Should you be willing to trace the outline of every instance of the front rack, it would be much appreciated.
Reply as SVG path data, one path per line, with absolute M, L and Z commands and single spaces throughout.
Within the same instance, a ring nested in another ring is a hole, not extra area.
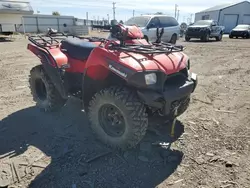
M 120 45 L 113 44 L 108 48 L 111 50 L 123 51 L 128 52 L 143 54 L 152 54 L 150 55 L 157 54 L 163 54 L 175 52 L 180 52 L 184 50 L 184 47 L 181 45 L 175 45 L 168 43 L 153 43 L 150 45 L 129 45 L 127 44 L 122 46 Z
M 73 35 L 67 35 L 63 33 L 59 32 L 56 32 L 58 33 L 47 35 L 49 34 L 37 35 L 33 35 L 28 37 L 29 41 L 30 41 L 37 46 L 44 48 L 49 47 L 47 48 L 57 47 L 61 42 L 61 41 L 66 39 L 67 38 L 78 38 L 83 40 L 87 40 L 89 42 L 104 42 L 108 40 L 104 38 L 92 37 L 81 37 Z

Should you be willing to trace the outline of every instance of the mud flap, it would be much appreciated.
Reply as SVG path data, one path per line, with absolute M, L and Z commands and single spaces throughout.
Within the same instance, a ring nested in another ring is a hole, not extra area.
M 47 64 L 48 63 L 43 63 L 43 66 L 44 68 L 51 80 L 54 84 L 56 88 L 63 98 L 67 98 L 68 97 L 65 90 L 64 83 L 64 82 L 60 73 L 61 70 L 57 68 L 53 67 L 52 66 Z
M 64 82 L 62 75 L 63 74 L 63 70 L 59 69 L 58 67 L 54 66 L 53 65 L 47 56 L 47 55 L 42 52 L 40 52 L 43 58 L 41 58 L 42 66 L 43 64 L 44 69 L 48 75 L 52 82 L 55 86 L 58 91 L 63 98 L 67 98 L 68 96 L 67 92 L 65 91 Z

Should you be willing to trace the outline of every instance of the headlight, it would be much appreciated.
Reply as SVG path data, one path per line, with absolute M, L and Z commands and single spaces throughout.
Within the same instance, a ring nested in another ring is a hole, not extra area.
M 147 85 L 152 85 L 156 83 L 157 81 L 157 77 L 156 73 L 149 73 L 151 74 L 146 74 L 145 77 L 145 81 Z

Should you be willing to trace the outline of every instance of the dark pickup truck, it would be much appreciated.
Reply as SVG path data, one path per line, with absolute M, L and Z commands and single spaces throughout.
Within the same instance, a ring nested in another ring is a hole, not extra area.
M 203 41 L 205 42 L 209 41 L 210 38 L 215 38 L 217 42 L 218 41 L 221 41 L 225 27 L 223 26 L 219 26 L 217 22 L 213 20 L 200 20 L 196 22 L 188 27 L 186 31 L 185 38 L 186 41 L 190 41 L 191 38 L 199 38 Z

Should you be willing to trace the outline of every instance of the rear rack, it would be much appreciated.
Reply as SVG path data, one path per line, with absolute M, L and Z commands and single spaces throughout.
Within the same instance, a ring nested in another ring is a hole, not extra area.
M 150 45 L 127 45 L 129 44 L 123 45 L 113 44 L 108 48 L 111 50 L 123 51 L 135 53 L 144 54 L 152 54 L 150 55 L 157 54 L 163 54 L 175 52 L 180 52 L 184 50 L 184 47 L 181 45 L 175 45 L 168 43 L 153 43 Z
M 67 35 L 63 33 L 59 32 L 56 32 L 58 33 L 48 35 L 44 34 L 40 35 L 33 35 L 28 37 L 29 41 L 30 41 L 37 46 L 43 48 L 50 48 L 57 47 L 60 43 L 61 41 L 66 39 L 67 38 L 77 38 L 89 41 L 90 42 L 104 42 L 108 39 L 103 38 L 93 37 L 81 37 L 73 35 Z
M 163 54 L 175 52 L 180 52 L 184 50 L 184 47 L 180 45 L 174 45 L 169 43 L 165 43 L 161 42 L 162 43 L 153 43 L 148 45 L 134 44 L 122 44 L 124 45 L 112 43 L 108 46 L 109 50 L 114 50 L 128 52 L 143 54 Z M 61 41 L 71 37 L 72 38 L 78 38 L 83 40 L 87 40 L 89 42 L 99 42 L 104 43 L 109 41 L 108 39 L 95 37 L 81 37 L 73 35 L 67 35 L 63 33 L 59 32 L 51 34 L 35 35 L 31 36 L 28 38 L 32 43 L 41 48 L 46 49 L 56 47 L 61 43 Z

